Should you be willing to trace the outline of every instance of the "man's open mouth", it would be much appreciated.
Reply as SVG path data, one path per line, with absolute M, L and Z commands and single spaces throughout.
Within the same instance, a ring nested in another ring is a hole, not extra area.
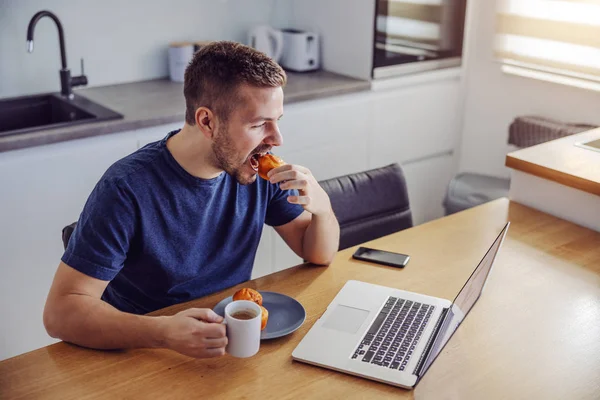
M 258 171 L 259 163 L 259 158 L 263 156 L 269 152 L 265 150 L 265 151 L 258 152 L 251 155 L 250 157 L 250 161 L 251 167 L 255 170 L 253 171 Z

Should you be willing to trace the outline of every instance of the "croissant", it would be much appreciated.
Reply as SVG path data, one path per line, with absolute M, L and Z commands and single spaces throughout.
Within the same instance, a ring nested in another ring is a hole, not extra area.
M 279 157 L 272 154 L 266 154 L 258 159 L 259 164 L 258 168 L 258 172 L 259 176 L 266 180 L 269 180 L 267 174 L 270 170 L 286 164 L 284 160 Z
M 260 306 L 262 306 L 262 295 L 257 291 L 253 289 L 249 288 L 243 288 L 239 290 L 233 295 L 233 299 L 234 301 L 241 300 L 247 300 L 252 301 L 256 303 Z

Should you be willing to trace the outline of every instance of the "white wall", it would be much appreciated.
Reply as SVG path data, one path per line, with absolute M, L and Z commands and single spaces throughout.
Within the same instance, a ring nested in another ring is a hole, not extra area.
M 495 14 L 493 2 L 483 1 L 470 1 L 470 33 L 467 38 L 466 47 L 466 104 L 462 138 L 460 170 L 508 177 L 508 168 L 504 167 L 505 153 L 515 148 L 507 145 L 509 125 L 516 116 L 533 114 L 570 122 L 600 124 L 600 92 L 596 92 L 530 79 L 504 74 L 501 70 L 501 65 L 493 60 L 493 45 Z
M 313 31 L 321 35 L 322 57 L 322 65 L 324 69 L 341 74 L 365 80 L 371 79 L 374 28 L 375 0 L 292 0 L 290 10 L 291 18 L 289 22 L 293 28 Z
M 0 0 L 0 98 L 60 90 L 59 72 L 60 66 L 59 42 L 56 27 L 50 18 L 39 20 L 34 35 L 35 50 L 32 54 L 27 53 L 26 34 L 29 21 L 37 11 L 48 10 L 56 13 L 63 25 L 66 45 L 67 63 L 73 75 L 80 75 L 80 57 L 85 59 L 85 71 L 91 87 L 163 77 L 168 75 L 166 55 L 168 43 L 172 41 L 192 40 L 196 41 L 222 39 L 244 41 L 246 29 L 256 24 L 265 23 L 285 25 L 289 15 L 289 1 L 285 0 L 114 0 Z

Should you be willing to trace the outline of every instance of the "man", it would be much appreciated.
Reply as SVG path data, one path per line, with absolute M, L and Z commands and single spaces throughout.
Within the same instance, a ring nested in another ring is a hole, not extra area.
M 181 130 L 169 133 L 165 139 L 148 145 L 112 165 L 97 184 L 86 204 L 56 273 L 44 310 L 44 325 L 51 336 L 83 346 L 101 349 L 145 347 L 164 347 L 194 357 L 222 356 L 227 340 L 221 318 L 209 309 L 189 309 L 169 317 L 148 317 L 141 314 L 206 295 L 248 280 L 264 223 L 271 225 L 295 253 L 309 262 L 324 265 L 330 264 L 339 244 L 339 228 L 328 197 L 306 167 L 286 164 L 269 172 L 269 181 L 257 177 L 257 157 L 283 142 L 276 122 L 283 114 L 283 86 L 286 80 L 285 72 L 267 56 L 251 48 L 231 42 L 217 42 L 205 47 L 196 54 L 185 72 L 184 94 L 186 101 L 185 124 Z

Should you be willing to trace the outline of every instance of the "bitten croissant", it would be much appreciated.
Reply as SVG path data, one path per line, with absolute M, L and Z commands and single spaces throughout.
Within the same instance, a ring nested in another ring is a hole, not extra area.
M 258 163 L 259 161 L 258 172 L 259 176 L 266 180 L 269 180 L 267 174 L 270 170 L 286 164 L 284 160 L 279 157 L 272 154 L 267 154 L 259 158 Z

